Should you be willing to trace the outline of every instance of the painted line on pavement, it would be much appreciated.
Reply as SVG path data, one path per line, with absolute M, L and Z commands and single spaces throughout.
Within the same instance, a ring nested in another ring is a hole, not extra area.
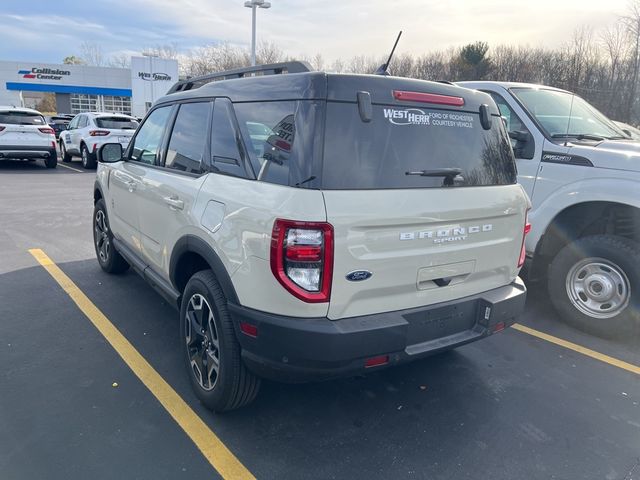
M 640 366 L 635 365 L 576 344 L 520 324 L 515 323 L 511 328 L 546 341 L 563 347 L 608 364 L 635 374 L 640 375 Z
M 80 173 L 84 173 L 84 171 L 82 170 L 77 169 L 61 163 L 56 164 L 61 167 L 63 167 L 74 171 Z
M 124 336 L 65 273 L 40 249 L 30 249 L 29 252 L 53 278 L 114 349 L 133 372 L 155 397 L 189 437 L 216 471 L 225 479 L 256 479 L 249 471 L 167 382 L 158 373 Z

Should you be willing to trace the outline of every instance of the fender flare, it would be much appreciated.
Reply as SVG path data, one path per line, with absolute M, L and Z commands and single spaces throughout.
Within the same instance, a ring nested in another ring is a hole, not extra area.
M 191 252 L 198 254 L 207 262 L 217 279 L 223 291 L 228 302 L 239 305 L 238 297 L 230 277 L 223 263 L 213 248 L 200 238 L 194 235 L 185 235 L 178 240 L 173 249 L 169 266 L 169 273 L 172 285 L 176 288 L 177 286 L 175 280 L 176 270 L 179 259 L 186 253 Z

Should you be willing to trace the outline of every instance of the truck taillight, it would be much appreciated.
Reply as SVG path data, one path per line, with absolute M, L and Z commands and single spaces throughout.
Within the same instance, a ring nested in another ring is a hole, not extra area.
M 526 259 L 526 255 L 525 240 L 527 235 L 531 229 L 531 225 L 528 221 L 528 211 L 525 217 L 525 224 L 524 226 L 522 242 L 520 254 L 517 267 L 520 268 L 524 265 Z
M 89 131 L 89 133 L 90 136 L 106 136 L 110 134 L 110 131 L 104 130 L 93 130 Z
M 306 222 L 276 219 L 272 232 L 271 247 L 271 269 L 273 274 L 284 288 L 299 299 L 309 303 L 328 302 L 330 297 L 333 261 L 333 228 L 329 223 L 319 222 Z

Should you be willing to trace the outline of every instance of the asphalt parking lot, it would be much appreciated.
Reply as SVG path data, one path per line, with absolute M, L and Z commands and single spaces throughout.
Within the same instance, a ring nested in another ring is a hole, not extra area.
M 416 363 L 355 378 L 314 384 L 288 385 L 266 382 L 256 401 L 244 409 L 218 416 L 203 408 L 192 393 L 180 359 L 176 313 L 132 271 L 119 277 L 103 274 L 94 258 L 91 230 L 93 172 L 83 171 L 78 162 L 47 171 L 40 163 L 0 162 L 0 366 L 0 475 L 1 479 L 230 478 L 239 477 L 269 479 L 591 479 L 624 480 L 640 479 L 640 355 L 637 338 L 617 343 L 588 336 L 559 323 L 541 286 L 531 285 L 526 313 L 519 323 L 524 326 Z M 168 386 L 160 392 L 175 392 L 177 396 L 159 397 L 130 367 L 74 301 L 75 287 L 126 339 Z M 30 249 L 41 249 L 73 283 L 63 287 L 35 258 Z M 174 404 L 184 401 L 191 424 L 172 415 Z M 212 440 L 226 447 L 203 451 L 203 443 Z M 193 440 L 194 421 L 203 436 Z

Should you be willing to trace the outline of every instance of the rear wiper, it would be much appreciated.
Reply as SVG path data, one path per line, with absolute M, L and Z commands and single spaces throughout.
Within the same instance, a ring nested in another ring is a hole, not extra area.
M 605 137 L 589 134 L 554 134 L 553 133 L 552 138 L 574 138 L 580 140 L 586 140 L 601 141 L 605 140 Z
M 415 171 L 409 171 L 405 172 L 405 175 L 410 175 L 428 177 L 445 177 L 444 185 L 449 186 L 453 185 L 455 177 L 459 176 L 462 172 L 462 169 L 458 168 L 438 168 L 436 169 L 423 170 Z

